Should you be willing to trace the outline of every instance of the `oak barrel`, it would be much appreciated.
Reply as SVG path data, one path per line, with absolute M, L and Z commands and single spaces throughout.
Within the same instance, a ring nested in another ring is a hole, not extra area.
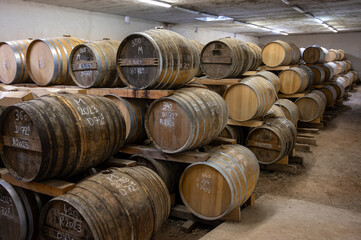
M 340 52 L 338 50 L 334 49 L 328 49 L 328 52 L 326 57 L 326 61 L 329 62 L 335 61 L 339 59 L 341 56 Z
M 277 96 L 275 89 L 271 82 L 268 81 L 262 77 L 258 76 L 253 76 L 248 78 L 247 78 L 236 84 L 230 86 L 226 91 L 224 95 L 224 99 L 227 104 L 229 112 L 229 117 L 235 120 L 240 121 L 245 121 L 256 118 L 261 117 L 269 110 L 275 101 Z
M 322 67 L 318 65 L 311 65 L 313 66 L 309 66 L 313 72 L 314 77 L 314 81 L 313 84 L 319 84 L 325 81 L 325 79 L 326 75 L 324 70 L 323 67 Z
M 25 182 L 38 181 L 51 178 L 72 176 L 102 162 L 119 151 L 124 142 L 125 136 L 125 122 L 122 114 L 116 105 L 110 100 L 106 98 L 80 94 L 60 94 L 46 96 L 36 99 L 16 104 L 7 108 L 1 115 L 1 130 L 2 160 L 12 175 Z
M 19 40 L 13 41 L 0 42 L 0 81 L 5 84 L 15 84 L 31 82 L 26 66 L 26 55 L 27 49 L 30 44 L 32 40 Z
M 219 137 L 221 137 L 231 139 L 235 139 L 237 144 L 242 144 L 243 140 L 243 132 L 241 127 L 234 126 L 230 125 L 226 125 L 224 129 L 223 129 L 219 135 Z
M 325 94 L 325 95 L 327 99 L 327 105 L 332 105 L 336 102 L 337 96 L 337 92 L 334 87 L 333 87 L 330 85 L 323 85 L 322 88 L 317 89 L 321 91 Z
M 272 83 L 277 93 L 279 92 L 281 87 L 281 83 L 279 77 L 275 74 L 269 71 L 260 71 L 253 75 L 254 76 L 260 76 L 264 77 L 264 78 Z
M 280 99 L 276 101 L 275 104 L 276 105 L 282 108 L 283 111 L 286 118 L 289 120 L 296 126 L 299 119 L 299 111 L 297 105 L 293 102 L 287 99 Z
M 126 127 L 125 138 L 125 143 L 129 144 L 130 143 L 141 143 L 146 138 L 146 134 L 144 126 L 146 112 L 149 105 L 146 99 L 126 98 L 122 98 L 118 96 L 113 94 L 109 94 L 104 96 L 104 97 L 108 98 L 114 102 L 118 107 L 122 113 L 124 118 Z
M 200 60 L 202 50 L 204 46 L 204 45 L 199 42 L 195 40 L 191 40 L 192 43 L 196 46 L 199 58 Z M 200 66 L 200 63 L 199 65 L 199 69 L 196 75 L 196 77 L 199 77 L 204 75 L 204 74 Z
M 347 65 L 345 61 L 336 61 L 334 62 L 337 66 L 337 74 L 345 73 L 347 69 Z
M 253 192 L 259 177 L 259 167 L 256 156 L 250 150 L 243 146 L 239 145 L 226 145 L 214 148 L 209 151 L 211 155 L 207 161 L 191 164 L 182 174 L 179 185 L 179 191 L 183 202 L 188 209 L 195 215 L 200 218 L 208 220 L 213 220 L 218 219 L 228 214 L 235 208 L 239 207 L 250 197 Z
M 339 76 L 340 77 L 335 77 L 328 83 L 336 90 L 337 96 L 337 98 L 339 98 L 343 97 L 345 92 L 345 88 L 347 87 L 347 83 L 345 79 L 344 78 Z
M 102 41 L 97 41 L 80 44 L 73 49 L 70 54 L 70 74 L 73 80 L 78 86 L 83 88 L 98 87 L 123 87 L 124 85 L 117 74 L 116 65 L 116 55 L 120 42 L 112 40 L 100 40 Z
M 300 49 L 295 43 L 291 42 L 287 42 L 292 49 L 292 53 L 293 53 L 292 57 L 292 61 L 289 63 L 292 65 L 298 64 L 300 61 L 301 57 L 301 53 Z
M 290 65 L 293 59 L 294 59 L 292 47 L 286 42 L 280 40 L 276 40 L 268 43 L 263 47 L 262 52 L 262 60 L 265 65 L 272 67 Z
M 310 89 L 312 86 L 314 82 L 314 75 L 312 70 L 309 66 L 303 65 L 298 65 L 299 68 L 303 69 L 306 73 L 308 77 L 308 84 L 306 88 L 306 89 Z
M 344 61 L 346 64 L 346 71 L 345 72 L 351 71 L 352 67 L 352 64 L 350 60 L 346 60 Z
M 175 32 L 163 29 L 155 29 L 131 34 L 122 41 L 117 52 L 117 71 L 123 83 L 129 87 L 137 89 L 174 89 L 182 87 L 194 77 L 199 71 L 199 55 L 196 47 L 192 42 Z
M 174 92 L 174 94 L 168 97 L 164 97 L 156 100 L 150 105 L 146 114 L 145 127 L 147 134 L 149 138 L 159 150 L 168 153 L 176 153 L 201 147 L 209 143 L 218 136 L 225 126 L 228 119 L 228 108 L 223 98 L 216 93 L 210 90 L 199 88 L 183 88 Z
M 325 80 L 324 80 L 325 82 L 328 81 L 333 78 L 333 77 L 335 73 L 335 72 L 332 66 L 328 63 L 325 63 L 318 66 L 322 67 L 325 73 Z
M 309 64 L 322 63 L 326 61 L 327 51 L 328 50 L 324 48 L 317 45 L 313 45 L 306 47 L 303 53 L 303 60 L 307 63 Z
M 293 150 L 296 140 L 297 135 L 297 131 L 295 126 L 292 122 L 285 118 L 279 117 L 277 118 L 267 118 L 262 126 L 254 128 L 250 131 L 247 137 L 247 147 L 254 153 L 257 158 L 259 163 L 264 164 L 270 164 L 278 161 L 289 154 Z
M 345 54 L 343 50 L 342 49 L 338 49 L 339 54 L 339 58 L 336 60 L 340 60 L 339 61 L 344 59 L 345 58 Z
M 247 44 L 249 47 L 253 52 L 253 56 L 254 56 L 252 65 L 251 66 L 248 70 L 248 71 L 257 70 L 257 69 L 262 63 L 262 49 L 256 44 L 252 42 L 247 42 Z
M 64 195 L 55 198 L 51 200 L 44 206 L 40 219 L 40 239 L 80 239 L 84 240 L 97 239 L 123 239 L 146 240 L 151 239 L 161 228 L 163 224 L 168 218 L 170 211 L 170 197 L 167 189 L 164 183 L 156 173 L 148 168 L 140 166 L 129 168 L 111 168 L 88 178 L 78 184 L 75 188 Z
M 281 86 L 280 91 L 285 94 L 291 94 L 304 91 L 308 85 L 309 79 L 308 80 L 308 75 L 303 68 L 295 67 L 291 67 L 291 68 L 281 71 L 278 76 L 281 82 Z
M 80 39 L 75 38 L 68 36 L 63 37 L 42 39 L 37 39 L 31 42 L 28 48 L 26 56 L 26 66 L 28 70 L 29 74 L 31 78 L 36 84 L 41 86 L 54 85 L 74 85 L 74 84 L 69 73 L 70 67 L 69 60 L 69 56 L 73 48 L 79 44 L 84 43 L 84 41 Z
M 295 102 L 299 110 L 299 121 L 306 122 L 310 122 L 322 116 L 325 110 L 327 102 L 326 96 L 322 97 L 321 97 L 315 90 L 311 92 L 306 94 L 305 96 L 298 98 Z M 324 95 L 322 92 L 321 93 Z
M 274 104 L 269 110 L 262 118 L 264 119 L 270 117 L 285 117 L 285 114 L 282 108 Z

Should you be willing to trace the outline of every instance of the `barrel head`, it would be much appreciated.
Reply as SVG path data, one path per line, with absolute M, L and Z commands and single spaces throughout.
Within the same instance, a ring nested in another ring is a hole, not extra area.
M 17 72 L 17 66 L 16 57 L 14 52 L 10 45 L 5 43 L 1 43 L 0 46 L 0 81 L 6 84 L 10 84 L 13 82 Z
M 286 56 L 286 53 L 284 48 L 280 43 L 274 42 L 270 42 L 272 43 L 268 43 L 262 50 L 262 60 L 267 66 L 274 67 L 282 65 L 283 62 Z

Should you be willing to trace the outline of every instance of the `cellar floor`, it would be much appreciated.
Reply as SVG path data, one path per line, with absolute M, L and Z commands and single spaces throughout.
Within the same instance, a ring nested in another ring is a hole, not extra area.
M 350 220 L 356 218 L 360 227 L 361 209 L 361 95 L 360 84 L 355 92 L 351 92 L 352 96 L 337 113 L 336 117 L 332 120 L 330 125 L 323 130 L 316 136 L 317 146 L 311 146 L 311 152 L 305 153 L 296 152 L 304 158 L 304 167 L 300 175 L 292 175 L 284 173 L 271 173 L 262 171 L 255 191 L 257 200 L 254 208 L 257 209 L 257 205 L 265 204 L 269 206 L 276 205 L 281 211 L 277 218 L 285 217 L 292 226 L 297 227 L 289 219 L 294 211 L 292 204 L 295 204 L 294 208 L 300 210 L 302 206 L 309 206 L 310 209 L 319 210 L 314 212 L 312 220 L 316 222 L 318 218 L 325 220 L 330 216 L 330 225 L 329 229 L 340 230 L 331 224 L 332 216 L 327 214 L 326 210 L 341 216 L 335 220 L 339 223 L 343 222 L 342 216 L 349 216 Z M 180 230 L 183 221 L 170 219 L 160 234 L 153 239 L 186 240 L 194 240 L 199 239 L 209 231 L 211 231 L 204 239 L 219 239 L 207 237 L 217 233 L 222 226 L 234 226 L 226 229 L 235 237 L 223 239 L 236 239 L 242 236 L 241 230 L 247 221 L 247 214 L 242 214 L 243 222 L 235 224 L 225 223 L 212 231 L 209 227 L 201 225 L 188 235 Z M 261 231 L 266 223 L 274 219 L 268 215 L 259 216 L 261 221 L 255 231 Z M 276 202 L 271 204 L 268 200 L 260 198 L 265 194 Z M 283 228 L 274 226 L 274 233 L 281 233 Z M 331 239 L 323 235 L 314 235 L 321 239 Z M 252 216 L 253 208 L 249 208 L 245 211 Z M 304 231 L 303 239 L 307 239 L 309 231 Z M 305 227 L 316 230 L 312 223 Z M 313 213 L 305 207 L 304 211 L 311 214 Z M 309 222 L 309 216 L 305 215 L 304 220 Z M 324 233 L 322 226 L 319 233 Z M 284 209 L 280 208 L 284 202 Z M 345 239 L 354 239 L 350 237 Z M 359 232 L 359 240 L 361 233 Z

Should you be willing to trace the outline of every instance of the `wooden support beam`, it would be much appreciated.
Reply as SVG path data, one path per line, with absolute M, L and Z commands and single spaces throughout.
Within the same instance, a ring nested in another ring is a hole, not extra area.
M 310 146 L 306 144 L 296 143 L 295 146 L 296 151 L 299 151 L 306 152 L 310 151 Z
M 135 161 L 123 159 L 120 159 L 112 157 L 110 158 L 98 166 L 100 168 L 104 169 L 112 167 L 132 167 L 137 165 L 137 162 Z
M 194 77 L 193 80 L 202 84 L 207 85 L 232 85 L 237 83 L 241 81 L 241 78 L 224 79 L 220 79 L 202 78 L 198 78 Z
M 236 139 L 225 138 L 221 137 L 217 137 L 208 145 L 214 146 L 218 146 L 224 144 L 232 144 L 230 145 L 236 144 Z
M 260 164 L 260 168 L 263 170 L 270 171 L 276 171 L 288 173 L 295 175 L 299 174 L 298 167 L 298 165 L 288 164 L 270 164 L 268 165 Z
M 264 122 L 260 120 L 256 120 L 242 121 L 237 121 L 232 119 L 228 119 L 228 120 L 227 124 L 230 125 L 238 126 L 249 127 L 257 127 L 262 126 Z
M 297 135 L 298 137 L 309 138 L 315 138 L 315 135 L 310 134 L 306 134 L 298 133 Z
M 101 96 L 109 94 L 113 94 L 121 97 L 128 98 L 139 98 L 156 99 L 172 95 L 174 92 L 174 90 L 140 90 L 128 88 L 89 88 L 91 89 L 87 89 L 87 94 L 93 95 L 97 95 Z
M 297 131 L 300 132 L 308 133 L 319 134 L 319 129 L 315 128 L 298 128 Z
M 316 143 L 316 139 L 314 139 L 303 137 L 297 137 L 296 142 L 299 143 L 307 144 L 312 145 L 316 145 L 314 146 L 318 145 Z

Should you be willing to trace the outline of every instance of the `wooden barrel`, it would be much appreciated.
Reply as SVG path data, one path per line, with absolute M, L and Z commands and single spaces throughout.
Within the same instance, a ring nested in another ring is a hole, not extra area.
M 326 61 L 327 50 L 317 45 L 313 45 L 306 47 L 303 53 L 303 59 L 305 62 L 309 64 L 322 63 Z
M 345 61 L 337 61 L 333 62 L 337 65 L 337 70 L 338 68 L 337 72 L 339 72 L 336 74 L 340 74 L 346 72 L 347 68 L 347 65 Z
M 346 64 L 346 71 L 345 72 L 351 71 L 352 67 L 352 64 L 350 60 L 346 60 L 344 61 Z
M 288 65 L 290 65 L 294 57 L 293 56 L 293 50 L 291 46 L 286 42 L 280 40 L 276 40 L 268 43 L 263 47 L 262 52 L 262 60 L 265 65 L 272 67 Z
M 208 85 L 208 87 L 207 85 L 208 89 L 217 93 L 221 96 L 223 96 L 226 90 L 227 90 L 227 86 L 225 85 Z
M 345 79 L 344 78 L 339 76 L 340 77 L 335 77 L 328 83 L 335 89 L 337 94 L 337 98 L 339 98 L 343 97 L 345 92 L 345 88 L 347 87 L 347 83 Z
M 114 102 L 118 107 L 122 113 L 125 121 L 126 130 L 125 135 L 125 143 L 129 144 L 130 143 L 141 143 L 146 138 L 146 134 L 144 126 L 145 118 L 145 114 L 149 105 L 146 99 L 142 99 L 130 98 L 125 99 L 113 94 L 109 94 L 104 96 L 104 97 L 108 98 Z
M 257 72 L 254 76 L 260 76 L 264 77 L 264 78 L 272 83 L 277 93 L 279 92 L 281 87 L 281 83 L 279 77 L 275 74 L 269 71 L 259 71 L 261 72 Z
M 180 179 L 179 190 L 182 200 L 186 207 L 195 215 L 200 218 L 208 220 L 213 220 L 218 219 L 228 214 L 235 208 L 239 207 L 250 197 L 253 192 L 259 177 L 259 167 L 256 156 L 250 150 L 243 146 L 239 145 L 226 145 L 214 148 L 209 151 L 211 155 L 209 159 L 205 162 L 200 162 L 192 164 L 184 171 Z
M 328 81 L 333 78 L 333 77 L 335 73 L 334 69 L 329 63 L 325 63 L 321 65 L 318 66 L 322 67 L 325 73 L 325 80 L 324 80 L 325 82 Z
M 226 125 L 224 129 L 223 129 L 219 135 L 219 137 L 221 137 L 231 139 L 235 139 L 237 144 L 242 144 L 243 140 L 243 132 L 241 128 L 236 126 L 228 125 Z
M 297 105 L 293 102 L 287 99 L 280 99 L 276 101 L 275 104 L 276 105 L 282 108 L 283 111 L 286 118 L 289 120 L 296 126 L 299 119 L 299 113 Z
M 290 154 L 294 147 L 296 140 L 297 135 L 297 131 L 295 126 L 292 122 L 285 118 L 279 117 L 281 118 L 267 118 L 266 123 L 259 127 L 253 128 L 249 133 L 247 137 L 247 147 L 254 153 L 257 158 L 259 163 L 264 164 L 270 164 L 276 162 L 280 160 L 284 157 Z
M 313 84 L 319 84 L 325 81 L 325 78 L 326 74 L 323 68 L 323 67 L 316 65 L 311 65 L 313 66 L 309 66 L 313 72 L 314 77 L 314 81 Z
M 204 46 L 204 45 L 199 42 L 195 40 L 191 40 L 192 43 L 196 46 L 199 58 L 199 62 L 200 61 L 201 53 Z M 199 65 L 199 69 L 196 75 L 196 77 L 199 77 L 204 75 L 204 74 L 200 66 L 200 63 Z
M 237 39 L 233 38 L 225 38 L 213 41 L 212 41 L 205 45 L 202 50 L 201 57 L 201 67 L 203 71 L 208 77 L 218 79 L 225 78 L 240 77 L 243 73 L 251 68 L 255 59 L 254 51 L 245 43 Z
M 344 59 L 345 58 L 345 54 L 343 50 L 341 49 L 338 50 L 339 54 L 339 58 L 336 60 L 340 60 L 339 61 Z
M 136 161 L 138 166 L 143 166 L 151 169 L 156 173 L 158 174 L 165 184 L 170 194 L 178 192 L 179 180 L 181 176 L 182 173 L 187 166 L 188 164 L 160 160 L 156 160 L 151 157 L 146 155 L 147 154 L 136 154 L 138 155 L 133 155 L 128 159 Z
M 198 88 L 185 88 L 175 91 L 173 95 L 155 100 L 150 106 L 146 114 L 145 127 L 147 134 L 149 138 L 159 150 L 168 153 L 176 153 L 201 147 L 211 142 L 222 131 L 226 124 L 228 119 L 228 111 L 226 103 L 221 96 L 214 92 L 206 89 Z
M 358 75 L 356 71 L 351 71 L 351 72 L 353 75 L 354 76 L 353 80 L 354 84 L 358 79 Z
M 328 49 L 328 52 L 326 56 L 326 61 L 329 62 L 335 61 L 339 59 L 340 58 L 340 54 L 338 50 L 332 49 Z
M 27 49 L 30 44 L 32 40 L 19 40 L 15 41 L 0 42 L 0 81 L 5 84 L 15 84 L 31 82 L 28 72 L 26 68 L 26 55 Z
M 328 62 L 328 64 L 327 62 L 328 66 L 332 68 L 333 70 L 334 75 L 338 75 L 340 73 L 338 67 L 338 65 L 334 62 Z
M 50 201 L 44 206 L 40 219 L 40 235 L 41 239 L 81 239 L 85 240 L 96 239 L 123 239 L 148 240 L 159 231 L 169 215 L 171 206 L 169 193 L 164 183 L 156 173 L 148 168 L 140 166 L 129 168 L 111 168 L 84 180 L 78 184 L 75 188 L 66 194 L 55 198 Z
M 312 70 L 309 66 L 303 65 L 298 65 L 299 68 L 303 69 L 306 73 L 308 77 L 308 84 L 306 88 L 308 89 L 312 88 L 312 86 L 314 82 L 314 75 Z
M 68 36 L 63 37 L 43 39 L 37 39 L 31 42 L 28 48 L 26 56 L 26 66 L 28 70 L 29 74 L 31 78 L 36 84 L 41 86 L 66 84 L 65 85 L 69 84 L 74 85 L 74 84 L 69 73 L 70 67 L 69 60 L 69 56 L 73 48 L 79 44 L 84 43 L 84 41 L 79 39 Z
M 302 68 L 296 67 L 292 67 L 290 68 L 282 71 L 278 76 L 281 82 L 281 86 L 280 91 L 283 93 L 287 94 L 291 94 L 304 91 L 308 85 L 308 81 L 309 81 L 307 73 Z
M 310 122 L 322 116 L 325 110 L 326 105 L 327 101 L 318 94 L 313 91 L 310 93 L 308 93 L 303 97 L 298 98 L 295 102 L 299 110 L 299 121 L 306 122 Z
M 335 88 L 330 85 L 323 85 L 323 87 L 319 89 L 318 90 L 322 91 L 326 97 L 327 99 L 327 105 L 330 106 L 328 105 L 333 105 L 336 101 L 337 97 L 337 93 L 335 89 Z
M 261 117 L 269 110 L 275 101 L 277 96 L 274 86 L 268 81 L 262 77 L 258 76 L 255 76 L 244 79 L 238 83 L 230 86 L 226 91 L 224 95 L 225 102 L 227 103 L 229 113 L 229 117 L 235 120 L 240 121 L 245 121 Z
M 300 49 L 295 43 L 291 42 L 287 42 L 292 49 L 292 54 L 293 52 L 292 59 L 292 60 L 290 64 L 293 65 L 298 64 L 300 61 L 301 57 L 301 53 Z
M 38 239 L 38 222 L 41 210 L 46 200 L 38 194 L 34 192 L 10 185 L 10 184 L 0 179 L 0 239 L 9 240 L 28 240 L 26 239 L 33 240 Z
M 117 71 L 123 83 L 132 88 L 139 89 L 175 89 L 181 87 L 191 80 L 199 72 L 199 55 L 196 46 L 186 38 L 172 31 L 161 29 L 156 29 L 143 32 L 138 32 L 130 35 L 123 40 L 117 52 Z
M 257 70 L 257 69 L 262 63 L 262 49 L 256 44 L 251 42 L 247 42 L 247 44 L 249 47 L 253 52 L 254 59 L 253 63 L 249 69 L 248 69 L 249 71 L 253 70 Z
M 23 182 L 37 181 L 50 178 L 72 176 L 102 162 L 119 151 L 124 142 L 125 136 L 125 122 L 122 114 L 116 105 L 110 100 L 106 98 L 80 94 L 60 94 L 51 95 L 13 105 L 7 108 L 1 115 L 1 126 L 0 131 L 2 140 L 2 159 L 11 174 Z
M 345 78 L 346 78 L 347 82 L 347 86 L 351 86 L 353 84 L 354 80 L 354 73 L 350 72 L 348 72 L 342 76 Z
M 102 41 L 97 41 L 80 44 L 73 49 L 70 54 L 70 74 L 73 80 L 78 86 L 83 88 L 98 87 L 120 87 L 124 86 L 117 73 L 116 68 L 116 55 L 120 42 L 111 40 L 100 40 Z
M 270 109 L 262 118 L 264 119 L 270 117 L 285 117 L 285 116 L 284 112 L 282 108 L 274 104 Z

